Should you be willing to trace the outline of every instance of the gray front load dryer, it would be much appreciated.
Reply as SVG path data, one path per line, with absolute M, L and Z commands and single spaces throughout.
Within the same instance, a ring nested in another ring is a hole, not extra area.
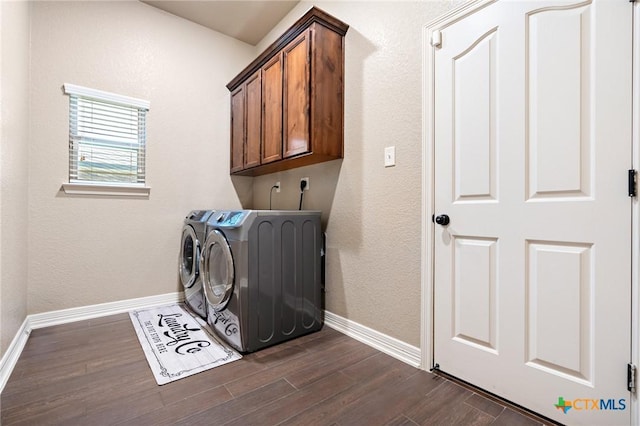
M 184 288 L 185 300 L 189 307 L 200 316 L 206 319 L 206 306 L 199 267 L 200 265 L 201 248 L 206 237 L 206 222 L 214 211 L 212 210 L 194 210 L 187 215 L 184 221 L 181 240 L 179 262 L 179 274 L 181 282 Z
M 319 330 L 323 324 L 321 269 L 322 237 L 320 211 L 283 211 L 241 210 L 237 211 L 216 211 L 207 222 L 207 235 L 201 259 L 201 270 L 208 313 L 208 322 L 218 335 L 240 352 L 250 352 Z

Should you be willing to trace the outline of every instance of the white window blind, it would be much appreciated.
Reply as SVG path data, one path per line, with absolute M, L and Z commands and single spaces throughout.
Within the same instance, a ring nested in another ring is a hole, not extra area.
M 70 95 L 69 124 L 69 183 L 86 183 L 145 186 L 146 124 L 146 115 L 150 104 L 146 101 L 73 85 L 64 84 L 65 93 Z

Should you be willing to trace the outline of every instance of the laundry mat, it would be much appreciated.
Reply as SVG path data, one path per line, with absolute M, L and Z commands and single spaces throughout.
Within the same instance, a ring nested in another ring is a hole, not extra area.
M 170 305 L 133 311 L 129 314 L 150 367 L 158 384 L 161 385 L 240 359 L 241 355 L 223 343 L 216 339 L 205 321 L 190 312 L 179 304 Z

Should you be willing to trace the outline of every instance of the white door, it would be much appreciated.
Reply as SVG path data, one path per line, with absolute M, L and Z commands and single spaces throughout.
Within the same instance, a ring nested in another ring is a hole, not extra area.
M 630 420 L 630 395 L 626 387 L 627 364 L 630 360 L 631 203 L 627 193 L 627 171 L 631 164 L 631 81 L 632 3 L 620 0 L 598 0 L 578 2 L 537 0 L 533 1 L 497 1 L 441 28 L 441 45 L 434 52 L 434 204 L 439 223 L 448 215 L 449 225 L 434 225 L 434 363 L 443 371 L 560 422 L 570 424 L 628 424 Z

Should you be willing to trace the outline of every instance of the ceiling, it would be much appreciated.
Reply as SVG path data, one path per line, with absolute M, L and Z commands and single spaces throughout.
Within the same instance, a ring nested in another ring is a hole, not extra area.
M 145 3 L 165 11 L 209 28 L 252 45 L 256 45 L 284 16 L 296 6 L 299 0 L 270 0 L 266 1 L 244 0 L 239 1 L 219 0 L 200 1 L 184 0 L 140 0 Z

